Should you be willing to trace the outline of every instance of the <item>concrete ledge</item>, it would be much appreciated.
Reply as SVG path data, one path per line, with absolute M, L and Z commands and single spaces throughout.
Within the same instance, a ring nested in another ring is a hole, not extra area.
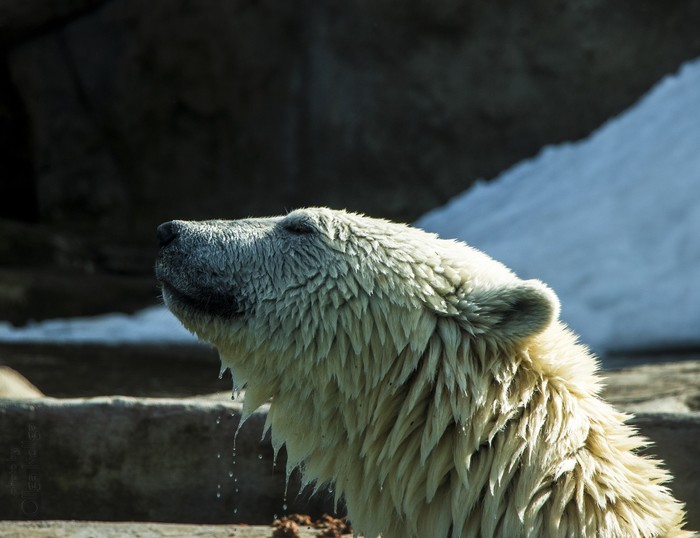
M 240 403 L 203 399 L 151 399 L 116 397 L 60 400 L 50 399 L 3 401 L 0 405 L 0 453 L 2 457 L 0 482 L 6 486 L 0 490 L 0 520 L 57 519 L 175 522 L 208 524 L 227 523 L 269 524 L 277 514 L 301 512 L 317 517 L 334 509 L 329 496 L 298 496 L 298 478 L 293 475 L 285 501 L 284 454 L 280 454 L 275 467 L 269 441 L 260 441 L 266 410 L 262 408 L 245 423 L 237 438 L 234 464 L 234 434 L 239 422 L 241 407 Z M 671 487 L 677 496 L 688 504 L 689 528 L 700 529 L 700 460 L 697 456 L 700 437 L 700 414 L 645 413 L 636 417 L 633 423 L 656 444 L 648 451 L 664 459 L 676 478 Z
M 687 528 L 700 532 L 700 413 L 694 412 L 685 414 L 671 413 L 640 413 L 631 421 L 639 430 L 641 434 L 653 441 L 653 445 L 648 448 L 646 452 L 663 459 L 667 467 L 673 475 L 674 479 L 670 486 L 676 497 L 686 503 L 687 516 Z
M 15 521 L 4 522 L 0 533 L 0 538 L 73 538 L 77 537 L 126 538 L 272 538 L 274 529 L 269 526 L 200 525 L 144 523 L 126 522 L 122 523 L 110 522 L 45 521 L 37 522 Z M 319 536 L 319 530 L 299 528 L 298 538 L 314 538 Z
M 227 374 L 222 381 L 218 379 L 220 364 L 217 352 L 211 347 L 201 344 L 164 344 L 122 345 L 39 343 L 0 343 L 0 364 L 15 369 L 48 396 L 63 398 L 81 398 L 117 395 L 140 397 L 188 397 L 220 391 L 228 391 L 230 396 L 231 380 Z
M 61 519 L 214 523 L 271 523 L 276 514 L 303 512 L 317 516 L 333 510 L 333 504 L 322 496 L 297 495 L 299 488 L 298 477 L 292 476 L 285 502 L 285 455 L 281 453 L 275 467 L 270 441 L 260 442 L 265 416 L 264 410 L 251 415 L 236 438 L 236 452 L 234 457 L 234 435 L 240 419 L 241 404 L 194 399 L 180 400 L 104 397 L 89 399 L 4 401 L 0 407 L 0 451 L 2 455 L 0 502 L 0 519 Z

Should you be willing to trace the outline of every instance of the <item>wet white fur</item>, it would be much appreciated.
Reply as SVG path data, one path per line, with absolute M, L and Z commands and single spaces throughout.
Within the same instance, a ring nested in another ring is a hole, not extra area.
M 245 413 L 249 413 L 271 398 L 268 423 L 276 449 L 286 443 L 289 468 L 300 467 L 306 480 L 318 487 L 329 482 L 344 499 L 354 528 L 368 538 L 532 536 L 641 537 L 682 536 L 683 509 L 663 484 L 670 478 L 657 461 L 635 454 L 645 444 L 620 414 L 598 397 L 597 363 L 558 320 L 556 296 L 539 281 L 523 281 L 498 262 L 463 244 L 442 240 L 410 227 L 330 209 L 305 209 L 277 219 L 258 221 L 184 223 L 183 247 L 191 249 L 193 263 L 235 276 L 235 289 L 249 310 L 242 318 L 229 320 L 188 309 L 164 299 L 187 327 L 219 348 L 222 360 L 239 384 L 246 386 Z M 312 229 L 312 233 L 291 233 L 297 223 Z

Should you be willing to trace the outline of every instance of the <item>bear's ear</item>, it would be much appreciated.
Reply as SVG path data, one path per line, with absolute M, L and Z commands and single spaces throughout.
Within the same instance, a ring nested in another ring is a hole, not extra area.
M 521 340 L 540 333 L 546 328 L 558 317 L 560 307 L 558 299 L 552 290 L 539 280 L 529 280 L 520 282 L 513 286 L 498 287 L 489 290 L 475 291 L 470 298 L 471 307 L 467 317 L 477 333 L 491 333 L 497 338 L 503 340 Z

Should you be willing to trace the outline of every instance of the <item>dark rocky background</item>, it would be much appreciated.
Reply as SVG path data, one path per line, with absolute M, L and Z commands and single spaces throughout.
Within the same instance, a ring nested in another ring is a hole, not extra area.
M 153 303 L 156 293 L 151 276 L 155 225 L 170 218 L 229 218 L 278 213 L 302 205 L 326 204 L 408 222 L 467 188 L 478 178 L 488 179 L 547 144 L 580 138 L 630 105 L 664 75 L 700 53 L 700 1 L 566 0 L 471 2 L 452 0 L 321 0 L 65 0 L 5 0 L 0 3 L 0 318 L 20 323 L 28 319 L 133 309 Z

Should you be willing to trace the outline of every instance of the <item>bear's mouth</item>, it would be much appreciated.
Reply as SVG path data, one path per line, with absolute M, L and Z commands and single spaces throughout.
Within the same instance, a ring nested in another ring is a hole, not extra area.
M 163 279 L 159 281 L 166 306 L 171 309 L 174 305 L 178 310 L 193 311 L 227 319 L 240 318 L 245 314 L 245 310 L 232 294 L 215 293 L 207 290 L 198 290 L 196 295 L 183 292 L 170 283 Z

